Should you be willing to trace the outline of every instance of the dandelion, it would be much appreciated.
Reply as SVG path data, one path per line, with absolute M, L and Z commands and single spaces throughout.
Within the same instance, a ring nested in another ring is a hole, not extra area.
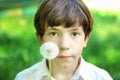
M 41 44 L 40 51 L 40 52 L 44 58 L 49 59 L 54 59 L 56 56 L 57 58 L 57 56 L 59 53 L 59 49 L 57 45 L 55 43 L 51 42 L 45 42 L 42 46 Z
M 50 42 L 45 42 L 45 43 L 41 45 L 40 50 L 40 52 L 44 58 L 48 59 L 49 69 L 49 71 L 50 75 L 49 80 L 51 80 L 51 59 L 55 59 L 53 58 L 57 57 L 58 53 L 59 55 L 59 50 L 58 46 L 54 43 Z

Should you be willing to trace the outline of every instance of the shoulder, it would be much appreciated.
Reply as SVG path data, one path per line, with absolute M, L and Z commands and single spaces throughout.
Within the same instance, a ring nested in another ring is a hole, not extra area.
M 91 75 L 94 75 L 94 78 L 97 80 L 112 80 L 112 79 L 108 72 L 105 70 L 90 63 L 86 62 L 85 62 L 87 70 L 89 71 Z
M 43 62 L 39 62 L 31 67 L 28 68 L 20 72 L 16 75 L 15 80 L 35 80 L 35 79 L 39 74 L 39 78 L 42 72 L 43 72 L 43 68 L 45 65 L 44 66 L 45 62 L 46 61 L 41 61 Z

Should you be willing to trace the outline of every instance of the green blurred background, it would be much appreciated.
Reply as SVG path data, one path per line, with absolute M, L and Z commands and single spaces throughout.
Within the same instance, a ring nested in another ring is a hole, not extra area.
M 22 0 L 18 1 L 14 0 L 12 1 L 4 0 L 0 0 L 0 80 L 14 80 L 15 77 L 17 73 L 29 67 L 38 62 L 42 59 L 42 57 L 39 53 L 39 46 L 40 46 L 35 34 L 36 31 L 35 31 L 33 23 L 35 13 L 38 7 L 43 0 Z M 92 63 L 108 71 L 110 74 L 114 79 L 115 80 L 120 80 L 120 35 L 119 37 L 120 31 L 120 13 L 119 11 L 107 10 L 103 11 L 91 8 L 91 11 L 94 17 L 94 28 L 91 34 L 91 37 L 87 47 L 83 52 L 83 56 L 87 61 Z

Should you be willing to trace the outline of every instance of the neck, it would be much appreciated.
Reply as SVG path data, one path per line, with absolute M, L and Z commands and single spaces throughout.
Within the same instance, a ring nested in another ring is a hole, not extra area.
M 56 79 L 59 80 L 70 80 L 71 77 L 75 74 L 76 70 L 77 69 L 79 64 L 80 64 L 80 59 L 79 61 L 77 60 L 76 62 L 72 63 L 63 64 L 59 64 L 52 62 L 52 66 L 51 64 L 52 70 L 51 68 L 52 72 L 52 76 Z M 67 78 L 68 79 L 66 79 L 66 78 Z

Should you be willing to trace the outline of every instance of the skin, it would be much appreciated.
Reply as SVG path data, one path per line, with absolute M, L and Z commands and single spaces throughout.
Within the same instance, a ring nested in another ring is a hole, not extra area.
M 59 54 L 56 58 L 52 60 L 52 75 L 55 79 L 60 80 L 70 80 L 70 79 L 74 74 L 77 68 L 80 63 L 79 60 L 82 53 L 83 48 L 85 48 L 90 37 L 90 35 L 89 35 L 85 37 L 85 34 L 82 27 L 81 26 L 77 27 L 79 26 L 74 27 L 66 28 L 65 27 L 61 25 L 61 26 L 48 27 L 45 31 L 43 38 L 42 39 L 38 33 L 37 32 L 37 36 L 40 43 L 41 44 L 45 42 L 49 42 L 47 41 L 53 42 L 57 44 L 59 48 Z

